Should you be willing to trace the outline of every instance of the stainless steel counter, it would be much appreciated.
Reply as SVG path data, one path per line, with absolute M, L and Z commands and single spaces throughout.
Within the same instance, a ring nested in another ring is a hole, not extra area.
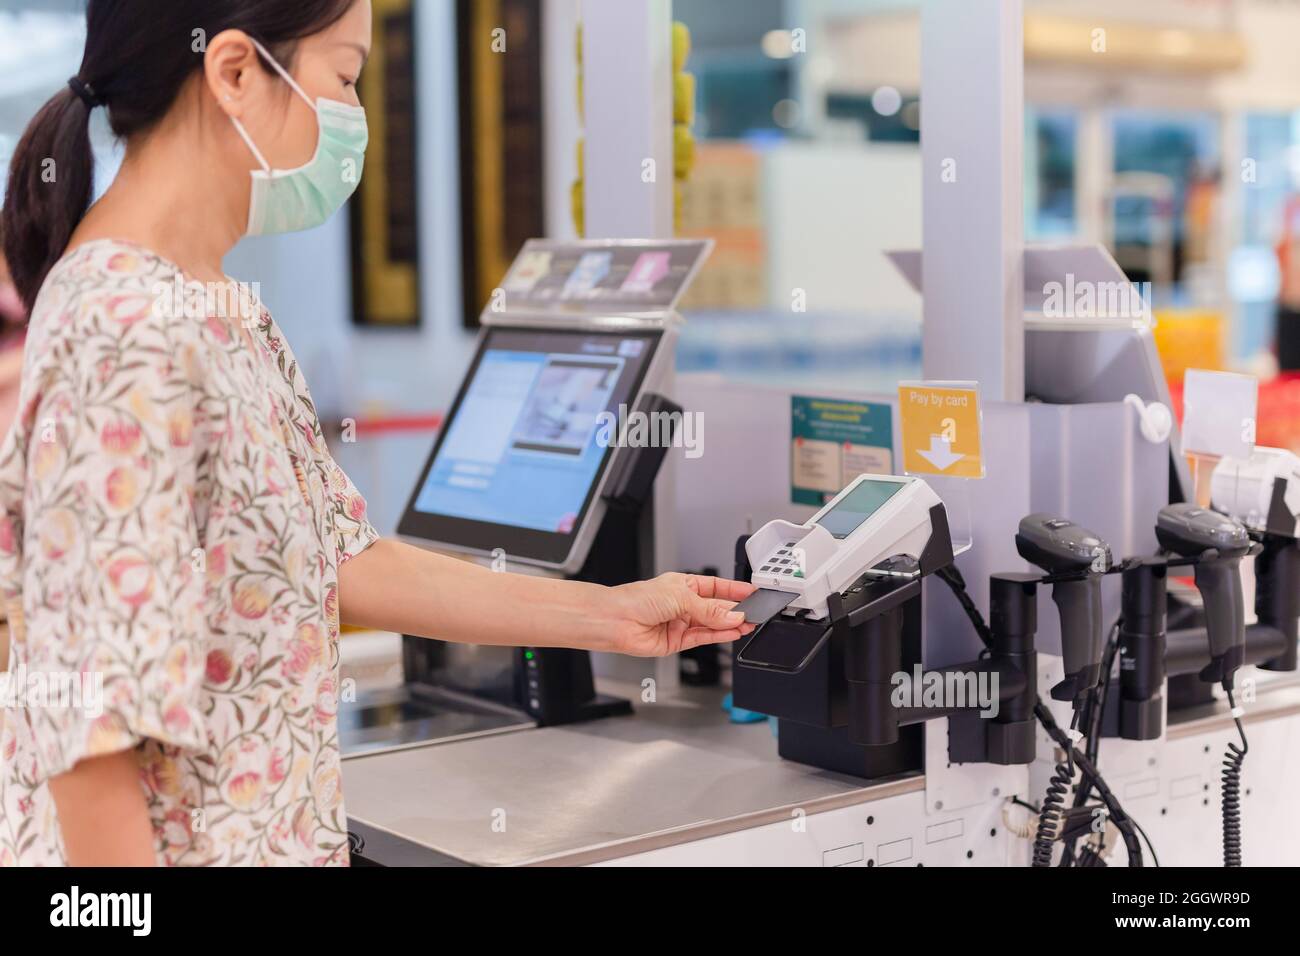
M 470 863 L 479 865 L 586 864 L 791 818 L 794 807 L 813 813 L 924 788 L 920 775 L 867 786 L 859 779 L 782 761 L 767 723 L 734 726 L 720 709 L 721 690 L 685 689 L 679 697 L 652 704 L 637 704 L 636 715 L 560 727 L 534 729 L 344 760 L 344 790 L 351 827 L 367 838 L 367 853 L 378 862 Z M 632 688 L 602 688 L 628 696 Z
M 680 696 L 654 704 L 638 704 L 635 715 L 561 727 L 532 729 L 344 760 L 344 789 L 351 828 L 367 839 L 364 855 L 385 864 L 486 865 L 589 864 L 788 819 L 796 806 L 810 814 L 924 789 L 924 776 L 919 774 L 865 786 L 862 780 L 780 760 L 768 724 L 732 725 L 720 709 L 721 690 L 685 689 Z M 1247 723 L 1300 714 L 1300 684 L 1295 675 L 1269 675 L 1259 682 L 1257 700 L 1245 706 Z M 1232 721 L 1222 701 L 1178 715 L 1167 729 L 1168 740 L 1228 729 Z M 606 691 L 632 697 L 635 688 L 602 684 Z

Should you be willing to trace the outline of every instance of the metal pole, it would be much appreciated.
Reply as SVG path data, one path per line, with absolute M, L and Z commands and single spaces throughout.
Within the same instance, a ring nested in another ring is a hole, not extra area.
M 926 379 L 978 380 L 986 400 L 1021 401 L 1024 396 L 1023 284 L 1023 0 L 924 0 L 921 17 L 922 70 L 921 137 L 923 172 L 923 366 Z
M 590 238 L 668 238 L 673 232 L 673 181 L 671 49 L 671 1 L 663 0 L 586 0 L 582 6 L 585 161 L 584 166 L 586 235 Z

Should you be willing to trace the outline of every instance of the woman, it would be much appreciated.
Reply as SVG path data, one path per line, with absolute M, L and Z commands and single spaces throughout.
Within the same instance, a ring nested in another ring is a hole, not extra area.
M 5 252 L 19 293 L 31 312 L 19 418 L 0 455 L 0 574 L 10 606 L 25 616 L 13 644 L 14 672 L 82 677 L 77 707 L 29 695 L 7 718 L 0 757 L 0 862 L 98 864 L 347 863 L 336 722 L 339 623 L 488 644 L 530 642 L 652 656 L 736 638 L 747 629 L 734 606 L 749 586 L 678 574 L 617 588 L 497 573 L 381 539 L 366 520 L 364 501 L 328 454 L 302 377 L 275 323 L 258 302 L 243 302 L 237 316 L 174 301 L 176 287 L 228 288 L 221 259 L 243 235 L 306 229 L 330 216 L 355 188 L 367 136 L 355 89 L 372 38 L 370 0 L 90 0 L 82 70 L 36 116 L 13 158 L 3 221 Z M 92 207 L 88 116 L 101 105 L 127 148 L 112 187 Z
M 23 361 L 23 337 L 21 329 L 25 314 L 20 300 L 10 278 L 4 258 L 0 254 L 0 436 L 7 432 L 15 416 Z M 4 609 L 0 606 L 0 672 L 7 671 L 8 662 L 9 632 Z M 0 731 L 3 727 L 3 712 L 0 710 Z

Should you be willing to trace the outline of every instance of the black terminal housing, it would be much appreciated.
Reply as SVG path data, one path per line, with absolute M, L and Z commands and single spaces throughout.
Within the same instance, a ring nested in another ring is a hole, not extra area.
M 1035 578 L 1027 575 L 1000 575 L 991 579 L 993 650 L 983 659 L 927 670 L 922 670 L 921 613 L 923 588 L 928 576 L 954 562 L 945 509 L 940 504 L 931 509 L 931 539 L 910 577 L 900 576 L 907 563 L 892 559 L 881 563 L 888 576 L 865 574 L 844 593 L 830 596 L 828 617 L 813 621 L 805 612 L 778 615 L 752 633 L 737 650 L 733 672 L 734 704 L 778 718 L 778 752 L 787 759 L 869 779 L 924 769 L 923 721 L 949 717 L 949 758 L 955 762 L 1031 763 L 1035 752 L 1036 659 L 1033 644 L 1035 625 Z M 901 674 L 908 680 L 958 682 L 985 679 L 984 687 L 997 686 L 997 714 L 982 715 L 979 701 L 916 706 L 897 697 Z M 751 576 L 742 538 L 737 547 L 737 579 Z

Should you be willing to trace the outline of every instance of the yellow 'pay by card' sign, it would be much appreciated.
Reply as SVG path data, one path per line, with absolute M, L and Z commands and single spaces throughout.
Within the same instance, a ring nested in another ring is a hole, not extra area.
M 910 474 L 928 474 L 964 478 L 983 478 L 985 473 L 983 460 L 978 387 L 975 383 L 901 383 L 899 387 L 899 410 L 904 471 Z

